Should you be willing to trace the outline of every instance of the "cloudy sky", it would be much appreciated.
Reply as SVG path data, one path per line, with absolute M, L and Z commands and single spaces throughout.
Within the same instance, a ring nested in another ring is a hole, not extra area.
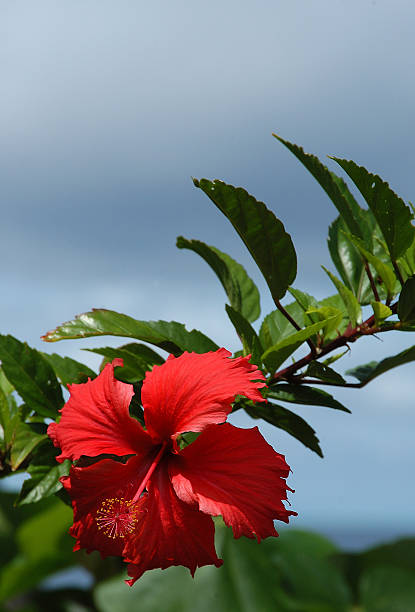
M 0 5 L 0 65 L 2 89 L 0 100 L 0 183 L 2 206 L 0 245 L 2 269 L 1 329 L 44 350 L 62 352 L 97 367 L 98 360 L 80 348 L 109 343 L 105 340 L 43 345 L 39 335 L 91 307 L 108 307 L 141 319 L 175 319 L 202 330 L 232 350 L 238 346 L 224 312 L 224 293 L 210 269 L 192 253 L 175 249 L 177 234 L 216 245 L 244 264 L 263 292 L 262 314 L 272 311 L 272 303 L 253 263 L 228 222 L 191 182 L 191 177 L 219 178 L 247 189 L 274 210 L 293 237 L 300 261 L 296 286 L 321 298 L 333 291 L 319 264 L 330 264 L 326 245 L 327 227 L 337 213 L 321 189 L 286 149 L 270 136 L 273 131 L 322 157 L 330 153 L 353 159 L 383 176 L 404 199 L 413 199 L 413 112 L 415 96 L 413 73 L 415 6 L 408 0 L 360 0 L 184 1 L 72 0 L 68 2 L 3 0 Z M 353 410 L 352 416 L 321 408 L 298 409 L 317 430 L 326 455 L 323 461 L 283 433 L 265 425 L 261 431 L 292 465 L 293 506 L 300 514 L 297 525 L 365 528 L 370 525 L 388 535 L 413 531 L 412 512 L 415 502 L 412 474 L 415 464 L 411 433 L 415 424 L 413 404 L 413 363 L 387 375 L 363 391 L 340 391 L 337 397 Z M 382 341 L 370 339 L 354 347 L 344 367 L 391 355 L 414 343 L 411 336 L 387 335 Z

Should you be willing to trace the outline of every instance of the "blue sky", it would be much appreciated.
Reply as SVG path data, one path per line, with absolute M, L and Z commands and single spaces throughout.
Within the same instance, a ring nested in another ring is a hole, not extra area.
M 217 178 L 242 186 L 269 205 L 293 236 L 300 262 L 296 286 L 321 298 L 333 291 L 319 264 L 330 264 L 326 245 L 327 227 L 337 214 L 322 190 L 283 146 L 270 136 L 273 131 L 323 158 L 328 153 L 353 159 L 383 176 L 404 199 L 412 199 L 414 158 L 412 129 L 415 91 L 413 75 L 415 5 L 409 1 L 324 0 L 199 2 L 74 0 L 64 3 L 40 0 L 33 3 L 5 0 L 0 7 L 0 64 L 2 91 L 0 102 L 2 218 L 0 236 L 3 288 L 0 306 L 2 333 L 11 333 L 41 349 L 68 354 L 97 367 L 99 360 L 80 349 L 109 343 L 105 340 L 43 345 L 39 335 L 93 306 L 111 308 L 141 319 L 175 319 L 202 330 L 232 350 L 238 348 L 232 328 L 225 318 L 223 291 L 207 266 L 193 254 L 175 249 L 176 235 L 203 240 L 224 250 L 244 264 L 263 292 L 263 316 L 273 308 L 264 283 L 229 223 L 192 184 L 191 176 Z M 415 499 L 411 476 L 415 465 L 411 433 L 415 424 L 413 405 L 413 363 L 390 373 L 362 391 L 340 391 L 337 397 L 353 410 L 352 417 L 322 408 L 298 409 L 317 430 L 327 457 L 322 461 L 284 434 L 266 425 L 261 430 L 292 466 L 293 507 L 301 514 L 297 524 L 379 526 L 386 532 L 413 530 L 412 515 Z M 344 367 L 393 354 L 414 343 L 411 336 L 393 335 L 355 345 Z

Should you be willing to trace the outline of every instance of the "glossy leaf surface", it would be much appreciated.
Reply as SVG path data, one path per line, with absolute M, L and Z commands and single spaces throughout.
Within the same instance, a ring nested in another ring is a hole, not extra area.
M 285 295 L 288 286 L 292 284 L 296 276 L 297 268 L 297 256 L 290 235 L 286 232 L 283 224 L 263 203 L 258 201 L 242 188 L 236 188 L 221 181 L 203 179 L 194 181 L 195 186 L 202 190 L 231 222 L 255 260 L 267 283 L 274 299 L 279 300 Z
M 155 321 L 139 321 L 129 316 L 114 311 L 103 309 L 93 309 L 92 311 L 79 315 L 74 319 L 59 326 L 42 337 L 46 342 L 54 342 L 59 340 L 108 335 L 120 336 L 134 338 L 153 344 L 167 351 L 177 355 L 184 351 L 201 353 L 215 350 L 219 348 L 214 342 L 198 330 L 187 331 L 184 325 L 177 322 Z

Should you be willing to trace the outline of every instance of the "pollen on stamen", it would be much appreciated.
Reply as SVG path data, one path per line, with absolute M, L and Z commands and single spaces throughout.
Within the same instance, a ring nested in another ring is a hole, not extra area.
M 113 539 L 118 537 L 123 538 L 128 534 L 132 532 L 137 521 L 138 515 L 137 503 L 132 500 L 126 500 L 123 498 L 107 498 L 102 502 L 100 507 L 96 514 L 96 522 L 99 530 L 102 530 L 104 534 Z

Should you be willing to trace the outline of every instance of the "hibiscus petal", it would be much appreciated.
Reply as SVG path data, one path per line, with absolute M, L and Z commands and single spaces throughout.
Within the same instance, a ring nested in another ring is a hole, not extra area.
M 286 510 L 282 500 L 286 500 L 286 491 L 290 489 L 285 482 L 290 470 L 283 456 L 275 452 L 262 436 L 256 427 L 245 430 L 226 424 L 209 426 L 195 441 L 169 460 L 169 471 L 175 492 L 185 503 L 197 503 L 200 511 L 213 515 L 222 515 L 225 523 L 233 528 L 234 537 L 238 538 L 242 535 L 259 539 L 278 535 L 273 524 L 274 518 L 288 523 L 288 517 L 297 513 Z
M 99 550 L 102 556 L 115 555 L 121 556 L 127 534 L 122 531 L 129 532 L 140 516 L 135 507 L 130 503 L 152 460 L 152 455 L 145 457 L 132 457 L 125 464 L 109 459 L 105 459 L 87 467 L 78 468 L 72 467 L 69 476 L 60 479 L 71 498 L 74 511 L 74 523 L 70 530 L 71 535 L 77 539 L 74 550 L 85 548 L 88 553 L 94 550 Z M 128 514 L 125 524 L 121 524 L 121 531 L 116 538 L 109 527 L 118 525 L 111 514 L 111 508 L 122 505 Z
M 149 492 L 140 499 L 140 518 L 133 534 L 126 541 L 124 552 L 125 560 L 129 562 L 128 573 L 132 578 L 126 582 L 131 586 L 146 570 L 157 568 L 165 569 L 174 565 L 182 565 L 188 567 L 193 576 L 197 567 L 213 564 L 218 567 L 222 564 L 222 560 L 218 559 L 214 545 L 214 526 L 212 518 L 179 500 L 174 491 L 168 476 L 167 466 L 164 460 L 155 471 L 149 486 Z
M 172 356 L 161 366 L 154 366 L 152 371 L 146 374 L 141 394 L 147 430 L 155 441 L 165 440 L 174 435 L 188 431 L 202 431 L 208 424 L 224 422 L 231 409 L 231 404 L 237 395 L 243 395 L 255 401 L 264 401 L 259 389 L 266 385 L 262 382 L 252 382 L 256 380 L 264 381 L 264 376 L 255 365 L 250 364 L 247 357 L 229 359 L 231 353 L 222 348 L 215 352 L 200 354 L 184 352 L 178 359 Z
M 56 447 L 61 447 L 62 453 L 56 458 L 60 462 L 66 459 L 76 460 L 82 455 L 93 457 L 103 454 L 112 454 L 120 456 L 136 453 L 140 448 L 149 449 L 152 444 L 151 439 L 138 422 L 129 416 L 129 405 L 134 392 L 132 385 L 121 382 L 114 378 L 114 367 L 122 364 L 122 360 L 118 359 L 107 365 L 96 379 L 83 384 L 74 384 L 69 386 L 70 398 L 61 411 L 62 416 L 58 424 L 52 423 L 48 428 L 48 434 Z

